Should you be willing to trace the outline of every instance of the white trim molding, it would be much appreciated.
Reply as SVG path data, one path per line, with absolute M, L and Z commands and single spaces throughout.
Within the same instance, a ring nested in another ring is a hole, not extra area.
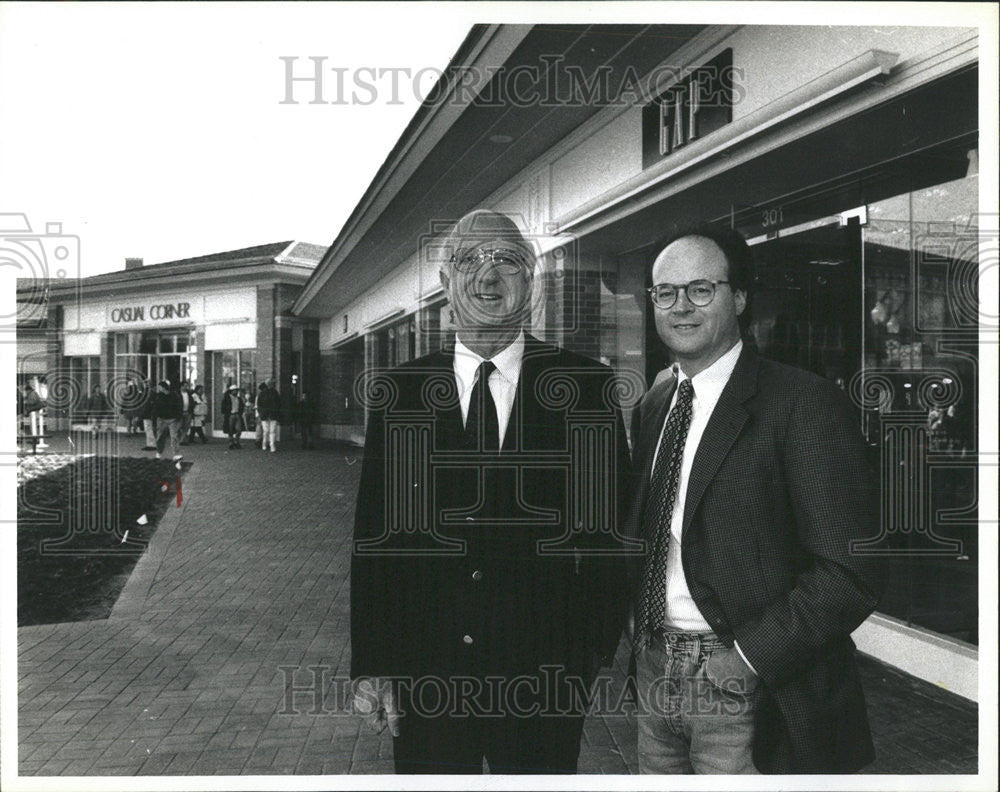
M 977 647 L 906 623 L 881 613 L 874 613 L 852 635 L 858 650 L 898 669 L 972 701 L 979 702 L 979 667 Z

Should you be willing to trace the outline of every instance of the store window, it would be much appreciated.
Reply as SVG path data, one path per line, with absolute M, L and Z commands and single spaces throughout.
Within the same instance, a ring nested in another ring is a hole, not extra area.
M 388 326 L 381 328 L 373 333 L 374 343 L 373 350 L 375 358 L 372 362 L 377 367 L 393 367 L 416 358 L 416 315 L 411 315 Z
M 975 150 L 968 152 L 970 167 L 963 177 L 916 189 L 870 204 L 864 234 L 865 293 L 864 316 L 865 430 L 871 442 L 881 448 L 883 482 L 883 530 L 892 549 L 890 586 L 880 610 L 916 625 L 978 644 L 978 564 L 976 443 L 978 434 L 977 362 L 978 358 L 978 180 Z
M 791 192 L 776 202 L 719 211 L 720 223 L 735 226 L 752 245 L 756 266 L 748 339 L 765 356 L 815 373 L 841 386 L 855 404 L 857 419 L 883 483 L 879 533 L 857 550 L 886 557 L 890 571 L 887 591 L 877 610 L 904 622 L 974 644 L 978 642 L 977 436 L 978 392 L 978 159 L 974 139 L 938 147 L 830 183 Z M 644 374 L 647 384 L 669 363 L 642 292 L 658 249 L 650 246 L 605 259 L 600 297 L 600 357 L 618 369 L 632 368 Z
M 84 357 L 69 357 L 65 359 L 65 364 L 69 368 L 71 377 L 79 388 L 79 397 L 74 405 L 70 407 L 71 417 L 73 413 L 80 414 L 86 411 L 86 401 L 92 393 L 95 386 L 105 387 L 100 380 L 100 356 L 86 356 Z
M 118 372 L 156 382 L 166 379 L 176 384 L 184 380 L 196 385 L 199 377 L 198 352 L 195 332 L 187 329 L 159 331 L 152 330 L 114 334 L 115 365 Z

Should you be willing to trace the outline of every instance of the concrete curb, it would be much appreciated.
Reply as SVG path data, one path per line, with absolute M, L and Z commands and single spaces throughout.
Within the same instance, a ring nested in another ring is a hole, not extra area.
M 179 508 L 169 506 L 157 526 L 149 545 L 134 567 L 108 618 L 108 622 L 133 620 L 141 616 L 149 593 L 172 541 L 177 528 L 183 519 L 191 493 L 197 491 L 197 464 L 193 464 L 183 478 L 184 500 Z

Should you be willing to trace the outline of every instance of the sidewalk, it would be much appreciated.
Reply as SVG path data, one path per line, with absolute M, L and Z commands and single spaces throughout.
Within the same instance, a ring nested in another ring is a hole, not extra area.
M 361 451 L 344 445 L 306 452 L 287 440 L 274 455 L 245 442 L 243 450 L 230 452 L 224 439 L 184 448 L 185 460 L 195 463 L 184 480 L 184 504 L 169 509 L 107 621 L 19 628 L 19 771 L 21 775 L 173 775 L 392 773 L 391 737 L 373 735 L 352 716 L 333 711 L 337 690 L 329 691 L 334 678 L 348 676 L 350 533 Z M 868 773 L 976 773 L 977 727 L 975 705 L 867 659 L 862 667 L 879 758 Z M 633 717 L 589 717 L 579 762 L 581 773 L 626 773 L 636 771 L 635 724 Z M 122 438 L 123 453 L 143 455 L 139 438 Z M 616 663 L 619 684 L 626 660 L 622 647 Z

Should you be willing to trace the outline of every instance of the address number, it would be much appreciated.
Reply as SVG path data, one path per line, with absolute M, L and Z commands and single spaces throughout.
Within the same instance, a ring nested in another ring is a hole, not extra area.
M 763 210 L 761 216 L 761 223 L 764 228 L 769 228 L 782 223 L 783 221 L 783 209 L 780 207 Z

